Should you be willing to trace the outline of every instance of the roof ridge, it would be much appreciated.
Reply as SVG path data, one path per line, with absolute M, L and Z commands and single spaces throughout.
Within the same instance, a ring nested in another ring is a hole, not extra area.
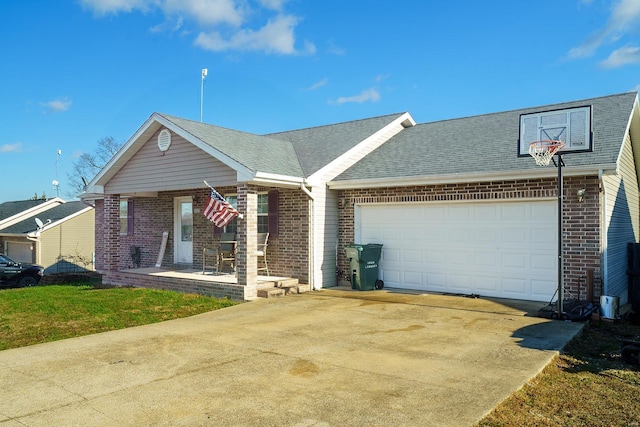
M 370 117 L 353 120 L 349 120 L 341 122 L 334 123 L 315 126 L 310 126 L 302 128 L 286 130 L 276 132 L 272 132 L 262 135 L 265 136 L 294 132 L 308 130 L 313 129 L 317 129 L 329 127 L 346 124 L 354 123 L 371 120 L 383 118 L 385 117 L 400 116 L 407 113 L 407 111 L 395 113 L 386 114 Z
M 494 115 L 510 113 L 520 111 L 541 109 L 544 108 L 576 103 L 593 101 L 607 98 L 611 98 L 633 94 L 637 96 L 640 91 L 629 91 L 615 94 L 601 96 L 553 103 L 534 106 L 515 108 L 507 110 L 490 112 L 490 113 L 475 114 L 466 116 L 455 117 L 451 118 L 417 123 L 416 126 L 421 125 L 438 123 L 484 117 Z

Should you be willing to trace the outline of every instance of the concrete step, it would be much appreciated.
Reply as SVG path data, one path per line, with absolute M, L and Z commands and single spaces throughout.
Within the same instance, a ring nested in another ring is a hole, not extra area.
M 310 285 L 306 284 L 297 284 L 292 285 L 258 289 L 257 292 L 257 296 L 261 298 L 266 298 L 279 297 L 291 294 L 298 294 L 310 291 Z

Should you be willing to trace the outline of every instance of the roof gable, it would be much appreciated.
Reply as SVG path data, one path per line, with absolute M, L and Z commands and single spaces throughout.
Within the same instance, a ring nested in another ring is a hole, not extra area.
M 310 176 L 370 136 L 391 123 L 406 113 L 398 113 L 377 117 L 322 126 L 269 134 L 269 137 L 291 142 L 299 160 L 305 177 Z

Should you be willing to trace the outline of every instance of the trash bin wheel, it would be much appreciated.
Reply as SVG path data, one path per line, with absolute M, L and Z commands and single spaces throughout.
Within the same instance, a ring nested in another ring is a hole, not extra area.
M 382 280 L 378 279 L 375 283 L 375 289 L 383 289 L 384 285 L 384 282 Z

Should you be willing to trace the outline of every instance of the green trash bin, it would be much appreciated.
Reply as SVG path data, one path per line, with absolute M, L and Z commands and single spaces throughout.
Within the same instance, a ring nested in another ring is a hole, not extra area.
M 383 281 L 378 278 L 378 265 L 381 254 L 382 244 L 367 244 L 363 245 L 353 244 L 345 246 L 346 256 L 350 264 L 350 276 L 352 285 L 352 289 L 365 290 L 383 289 Z

